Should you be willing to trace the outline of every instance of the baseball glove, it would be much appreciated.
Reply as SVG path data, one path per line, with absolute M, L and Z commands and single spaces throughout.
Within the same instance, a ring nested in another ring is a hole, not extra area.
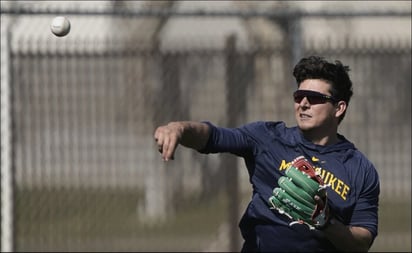
M 289 225 L 298 224 L 304 224 L 308 225 L 310 229 L 321 229 L 326 226 L 329 220 L 329 209 L 327 201 L 327 196 L 326 189 L 329 185 L 325 185 L 321 177 L 316 173 L 315 169 L 309 161 L 302 156 L 300 156 L 293 160 L 291 164 L 285 171 L 286 176 L 280 177 L 278 181 L 279 187 L 273 188 L 273 194 L 269 199 L 269 204 L 280 213 L 289 217 L 292 221 Z M 314 196 L 320 196 L 321 201 L 315 201 Z

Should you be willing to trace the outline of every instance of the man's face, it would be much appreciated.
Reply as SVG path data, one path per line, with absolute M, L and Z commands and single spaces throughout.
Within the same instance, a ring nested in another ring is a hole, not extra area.
M 299 128 L 304 131 L 316 130 L 317 129 L 323 130 L 337 126 L 337 120 L 336 107 L 331 99 L 324 98 L 322 99 L 321 95 L 331 96 L 330 91 L 330 84 L 320 79 L 307 79 L 301 83 L 296 94 L 294 106 L 295 110 L 295 115 Z M 318 92 L 311 95 L 311 91 Z M 304 91 L 310 91 L 305 93 Z

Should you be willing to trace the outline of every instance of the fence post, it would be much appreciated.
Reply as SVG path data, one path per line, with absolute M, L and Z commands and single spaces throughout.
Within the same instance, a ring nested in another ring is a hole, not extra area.
M 6 52 L 5 54 L 1 54 L 1 131 L 1 252 L 14 252 L 14 218 L 13 214 L 14 200 L 14 162 L 13 139 L 13 124 L 12 101 L 13 101 L 11 73 L 11 39 L 13 23 L 12 20 L 8 20 L 5 36 L 1 36 L 1 43 L 2 47 L 1 52 Z
M 301 19 L 299 15 L 296 15 L 289 19 L 288 20 L 288 29 L 290 38 L 289 39 L 291 47 L 291 55 L 292 65 L 291 67 L 299 61 L 303 54 L 302 36 Z
M 243 90 L 240 83 L 236 82 L 238 73 L 237 74 L 236 61 L 236 38 L 234 35 L 230 35 L 226 41 L 226 99 L 226 107 L 227 127 L 235 127 L 238 123 L 239 116 L 245 111 L 243 109 L 245 101 L 241 99 Z M 234 252 L 239 251 L 239 231 L 238 227 L 239 211 L 239 203 L 240 199 L 239 196 L 238 177 L 237 158 L 232 155 L 223 155 L 222 160 L 223 168 L 225 172 L 226 185 L 225 186 L 228 199 L 228 205 L 229 237 L 230 238 L 229 251 Z M 243 105 L 242 108 L 238 105 Z

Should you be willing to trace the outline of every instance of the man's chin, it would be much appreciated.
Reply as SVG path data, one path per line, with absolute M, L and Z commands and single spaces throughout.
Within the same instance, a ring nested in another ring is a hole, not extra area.
M 298 122 L 298 127 L 303 131 L 311 131 L 309 130 L 313 129 L 313 125 L 308 122 L 300 122 L 302 121 Z

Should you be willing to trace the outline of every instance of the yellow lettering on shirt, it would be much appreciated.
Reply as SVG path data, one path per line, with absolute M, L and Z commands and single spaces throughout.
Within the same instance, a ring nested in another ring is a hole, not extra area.
M 325 177 L 323 179 L 325 183 L 326 183 L 329 178 L 330 174 L 330 172 L 327 172 Z
M 282 162 L 279 168 L 279 171 L 286 170 L 291 164 L 291 162 L 288 162 L 288 163 L 284 160 L 282 160 Z
M 340 197 L 341 195 L 342 199 L 346 200 L 346 197 L 349 190 L 350 190 L 349 185 L 348 187 L 345 183 L 342 190 Z
M 335 182 L 337 179 L 332 173 L 331 176 L 328 182 L 331 186 L 332 189 L 335 190 Z
M 335 192 L 339 194 L 340 196 L 341 194 L 341 192 L 340 191 L 343 185 L 343 183 L 339 178 L 337 181 L 336 189 L 335 187 Z
M 320 174 L 323 179 L 325 184 L 329 184 L 331 189 L 335 192 L 344 200 L 348 199 L 347 198 L 347 195 L 350 189 L 350 188 L 345 182 L 338 178 L 333 174 L 322 169 L 321 173 Z

